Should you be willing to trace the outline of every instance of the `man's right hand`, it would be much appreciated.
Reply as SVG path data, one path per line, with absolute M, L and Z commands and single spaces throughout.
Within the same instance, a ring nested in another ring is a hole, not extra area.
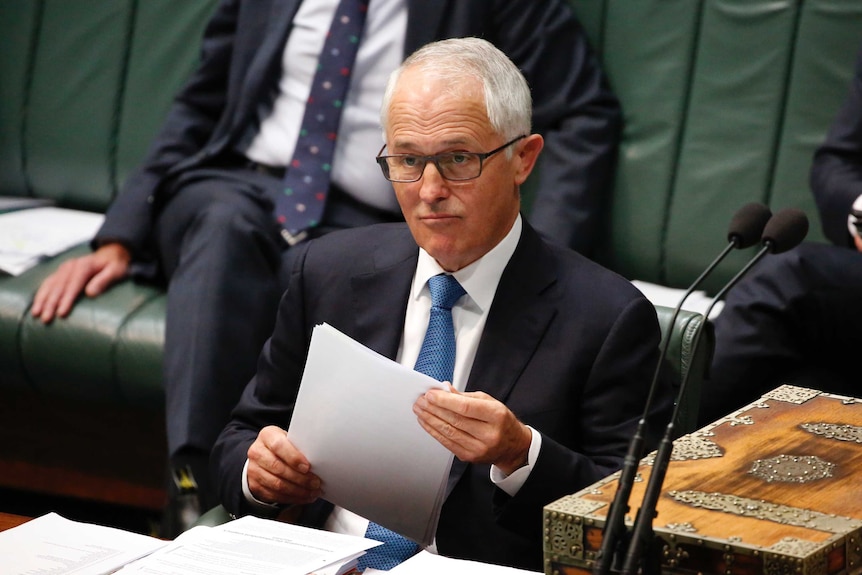
M 132 254 L 120 243 L 107 243 L 91 254 L 66 261 L 52 274 L 43 281 L 36 293 L 31 310 L 31 315 L 38 318 L 45 324 L 49 323 L 56 317 L 66 317 L 70 312 L 78 296 L 83 292 L 89 297 L 98 296 L 114 284 L 127 276 Z
M 323 495 L 321 480 L 310 470 L 310 464 L 306 458 L 289 440 L 286 431 L 276 426 L 267 426 L 260 431 L 256 439 L 247 452 L 248 460 L 247 477 L 249 490 L 256 499 L 266 503 L 289 504 L 310 504 Z

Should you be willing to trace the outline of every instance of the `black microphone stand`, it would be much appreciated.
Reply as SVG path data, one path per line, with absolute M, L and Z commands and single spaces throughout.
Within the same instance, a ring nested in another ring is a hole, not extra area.
M 612 569 L 618 573 L 622 551 L 628 547 L 628 539 L 622 540 L 625 533 L 624 520 L 629 508 L 628 503 L 633 486 L 639 461 L 643 455 L 647 419 L 651 410 L 659 379 L 669 346 L 670 339 L 669 335 L 663 341 L 655 371 L 654 371 L 643 413 L 624 459 L 616 493 L 610 508 L 604 529 L 602 542 L 593 571 L 594 575 L 607 575 Z M 772 214 L 766 206 L 760 203 L 752 202 L 744 206 L 735 213 L 729 225 L 728 244 L 725 248 L 689 287 L 680 300 L 670 319 L 669 330 L 673 328 L 683 304 L 688 297 L 732 250 L 751 246 L 760 240 L 762 233 Z
M 622 575 L 634 575 L 641 566 L 645 575 L 658 574 L 660 570 L 652 523 L 657 514 L 657 503 L 672 454 L 674 423 L 678 414 L 679 406 L 689 380 L 690 372 L 686 372 L 681 384 L 673 414 L 657 451 L 642 503 L 635 520 L 628 550 L 621 571 Z M 808 230 L 808 220 L 803 211 L 793 208 L 786 208 L 768 221 L 763 232 L 762 248 L 714 297 L 704 314 L 707 321 L 715 304 L 767 253 L 781 253 L 798 245 L 804 238 Z M 696 353 L 704 329 L 697 332 L 692 343 L 692 354 Z
M 673 432 L 680 404 L 688 383 L 690 372 L 686 372 L 681 383 L 672 417 L 659 444 L 641 505 L 636 517 L 632 532 L 631 539 L 621 572 L 624 575 L 634 575 L 641 566 L 645 575 L 659 574 L 658 559 L 650 549 L 654 540 L 652 521 L 657 515 L 656 507 L 672 454 L 673 444 Z M 773 249 L 771 242 L 767 241 L 760 251 L 715 295 L 703 316 L 708 319 L 714 306 L 759 260 Z M 692 355 L 697 351 L 704 327 L 695 334 L 692 344 Z
M 621 551 L 625 546 L 621 536 L 624 531 L 624 518 L 629 509 L 628 503 L 634 483 L 639 462 L 643 455 L 645 437 L 646 421 L 649 416 L 661 371 L 671 338 L 667 336 L 663 341 L 657 365 L 652 378 L 644 410 L 624 460 L 614 499 L 610 506 L 604 529 L 602 542 L 593 571 L 594 575 L 607 575 L 611 570 L 618 571 Z M 689 287 L 674 310 L 669 323 L 670 329 L 674 325 L 684 302 L 700 284 L 731 251 L 739 247 L 739 240 L 734 236 L 725 248 Z M 680 392 L 671 422 L 676 419 Z M 685 390 L 683 381 L 681 391 Z

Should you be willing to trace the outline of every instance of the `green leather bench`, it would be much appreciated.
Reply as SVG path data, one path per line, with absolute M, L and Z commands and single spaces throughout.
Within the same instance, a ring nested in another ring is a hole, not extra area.
M 822 239 L 806 182 L 812 150 L 820 142 L 844 93 L 862 30 L 862 4 L 851 0 L 572 0 L 621 100 L 626 122 L 613 194 L 608 200 L 601 261 L 627 277 L 684 288 L 724 246 L 727 223 L 738 206 L 757 199 L 776 209 L 790 205 L 805 209 L 813 221 L 811 237 Z M 67 208 L 104 211 L 127 175 L 143 155 L 173 96 L 195 62 L 199 36 L 217 0 L 18 0 L 0 3 L 0 196 L 46 197 Z M 160 508 L 164 452 L 161 375 L 165 294 L 158 288 L 126 282 L 98 299 L 81 301 L 68 319 L 46 327 L 28 317 L 28 308 L 37 285 L 61 261 L 87 249 L 81 246 L 18 277 L 0 278 L 0 461 L 0 485 L 27 488 Z M 692 392 L 682 405 L 680 429 L 691 425 L 699 380 L 708 364 L 709 334 L 697 358 L 690 357 L 692 337 L 703 324 L 697 314 L 683 314 L 667 333 L 673 337 L 670 362 L 677 375 L 692 370 Z M 740 266 L 750 252 L 730 259 L 707 284 L 714 291 Z M 663 323 L 669 322 L 670 310 L 659 309 Z
M 175 93 L 193 67 L 199 48 L 199 38 L 217 0 L 18 0 L 0 3 L 0 196 L 27 196 L 53 199 L 59 206 L 104 212 L 131 169 L 141 160 Z M 27 316 L 32 295 L 42 279 L 64 260 L 87 250 L 83 246 L 15 278 L 0 278 L 0 434 L 0 485 L 92 498 L 156 509 L 163 505 L 165 449 L 161 370 L 165 301 L 163 291 L 155 287 L 122 283 L 99 299 L 81 301 L 69 318 L 46 327 Z

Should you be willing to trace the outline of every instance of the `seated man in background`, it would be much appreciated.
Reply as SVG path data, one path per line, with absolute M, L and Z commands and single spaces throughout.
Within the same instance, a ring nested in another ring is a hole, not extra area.
M 749 403 L 776 386 L 787 383 L 855 397 L 862 395 L 858 365 L 854 357 L 862 348 L 862 243 L 854 211 L 862 215 L 862 53 L 860 49 L 848 96 L 831 127 L 824 142 L 815 153 L 810 180 L 824 232 L 833 245 L 808 242 L 787 253 L 766 257 L 736 286 L 728 292 L 724 309 L 715 321 L 716 346 L 710 377 L 703 388 L 699 422 L 705 425 Z
M 332 233 L 300 246 L 272 336 L 263 348 L 257 371 L 212 451 L 222 502 L 232 514 L 273 513 L 282 506 L 304 503 L 302 523 L 357 535 L 366 534 L 367 520 L 325 502 L 326 491 L 311 462 L 293 446 L 287 433 L 314 325 L 326 322 L 385 356 L 419 370 L 432 306 L 450 306 L 455 358 L 440 378 L 453 384 L 453 393 L 432 390 L 417 399 L 413 409 L 421 426 L 455 456 L 434 545 L 444 555 L 541 570 L 543 505 L 599 480 L 620 467 L 644 405 L 657 358 L 660 332 L 654 307 L 630 282 L 573 251 L 543 240 L 520 214 L 520 190 L 543 148 L 543 136 L 531 132 L 530 88 L 516 66 L 488 42 L 474 38 L 442 41 L 420 49 L 390 78 L 381 112 L 385 144 L 377 160 L 392 185 L 406 221 Z M 448 282 L 453 300 L 438 302 L 437 282 Z M 666 387 L 657 394 L 665 415 L 671 402 Z
M 332 230 L 402 219 L 390 185 L 366 158 L 383 144 L 377 119 L 385 80 L 407 54 L 431 40 L 473 35 L 490 38 L 522 68 L 532 83 L 538 130 L 545 135 L 548 150 L 531 218 L 538 231 L 587 254 L 592 248 L 618 135 L 619 111 L 573 14 L 564 0 L 463 0 L 448 4 L 415 0 L 259 0 L 254 2 L 222 1 L 204 32 L 201 62 L 174 103 L 147 159 L 126 182 L 93 243 L 95 253 L 67 262 L 38 289 L 31 313 L 46 323 L 68 314 L 78 296 L 96 297 L 114 283 L 130 276 L 168 282 L 164 361 L 171 502 L 162 535 L 170 538 L 185 528 L 199 511 L 217 504 L 208 477 L 210 449 L 252 373 L 260 347 L 271 332 L 278 301 L 285 288 L 291 245 Z M 318 129 L 320 110 L 306 103 L 319 87 L 329 88 L 331 82 L 314 79 L 319 64 L 320 74 L 348 72 L 350 84 L 346 97 L 333 97 L 334 125 Z M 343 53 L 323 45 L 332 23 L 332 39 L 359 40 L 353 67 L 329 55 Z M 318 175 L 302 172 L 323 145 L 304 142 L 305 137 L 321 137 L 325 144 L 336 136 L 333 158 L 321 161 Z M 319 186 L 305 190 L 310 200 L 298 199 L 308 181 Z M 359 10 L 356 19 L 344 10 Z

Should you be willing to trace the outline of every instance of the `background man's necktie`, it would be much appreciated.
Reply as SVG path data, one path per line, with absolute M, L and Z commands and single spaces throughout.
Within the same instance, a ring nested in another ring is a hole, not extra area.
M 429 279 L 432 302 L 428 328 L 414 369 L 441 381 L 452 381 L 455 357 L 455 337 L 451 311 L 453 305 L 466 292 L 453 276 L 446 274 L 440 274 Z M 384 570 L 391 569 L 420 550 L 417 544 L 371 521 L 365 536 L 382 542 L 385 544 L 369 550 L 359 559 L 357 567 L 361 569 L 368 567 Z
M 276 211 L 277 218 L 286 232 L 285 237 L 291 245 L 305 238 L 305 230 L 320 224 L 330 183 L 331 166 L 341 114 L 346 98 L 351 75 L 368 6 L 369 0 L 341 0 L 323 47 L 307 103 L 299 136 L 293 158 L 285 174 L 283 194 L 277 198 Z

